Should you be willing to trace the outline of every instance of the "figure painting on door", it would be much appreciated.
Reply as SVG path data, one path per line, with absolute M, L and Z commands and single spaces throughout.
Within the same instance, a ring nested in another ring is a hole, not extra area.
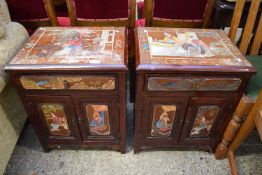
M 173 122 L 175 117 L 176 110 L 176 106 L 174 105 L 156 105 L 154 108 L 153 119 L 152 123 L 151 134 L 152 136 L 161 137 L 166 137 L 171 135 L 171 131 L 173 126 Z
M 50 132 L 52 135 L 63 136 L 68 136 L 70 135 L 70 131 L 68 125 L 68 124 L 64 110 L 63 105 L 57 104 L 52 104 L 46 103 L 40 105 L 40 109 L 42 112 L 45 119 Z
M 205 136 L 209 135 L 211 129 L 219 112 L 219 107 L 217 106 L 203 106 L 199 107 L 195 121 L 193 127 L 191 131 L 190 136 L 194 137 L 198 136 Z
M 110 133 L 110 128 L 108 106 L 106 105 L 86 105 L 86 110 L 89 123 L 89 126 L 91 135 L 109 135 Z

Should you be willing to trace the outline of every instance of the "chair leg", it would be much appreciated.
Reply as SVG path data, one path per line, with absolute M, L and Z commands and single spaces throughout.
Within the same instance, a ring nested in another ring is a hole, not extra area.
M 235 162 L 234 153 L 231 151 L 229 151 L 227 155 L 229 163 L 231 170 L 232 175 L 238 175 L 237 167 Z
M 260 90 L 260 92 L 254 105 L 246 119 L 240 129 L 236 137 L 230 145 L 229 148 L 231 150 L 234 152 L 247 137 L 252 131 L 255 127 L 255 122 L 254 122 L 256 114 L 257 116 L 260 110 L 262 110 L 262 90 Z
M 228 147 L 231 142 L 235 137 L 239 129 L 243 119 L 244 119 L 253 106 L 254 104 L 254 102 L 252 98 L 248 96 L 243 96 L 245 97 L 242 97 L 236 110 L 224 133 L 223 138 L 221 142 L 218 146 L 215 153 L 215 158 L 217 159 L 221 159 L 226 157 L 228 151 Z
M 262 140 L 262 110 L 260 110 L 258 114 L 257 116 L 256 114 L 255 120 L 255 124 L 259 134 L 261 142 Z

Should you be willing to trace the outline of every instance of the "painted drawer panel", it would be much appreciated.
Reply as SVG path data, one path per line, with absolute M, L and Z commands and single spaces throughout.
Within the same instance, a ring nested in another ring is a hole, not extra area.
M 92 90 L 114 90 L 115 88 L 115 78 L 112 76 L 22 76 L 21 78 L 20 76 L 20 81 L 24 89 L 34 89 L 38 90 L 43 89 L 70 89 L 75 90 L 73 89 Z
M 210 78 L 206 77 L 197 77 L 199 78 L 191 77 L 151 77 L 149 78 L 148 79 L 148 90 L 151 91 L 185 91 L 190 90 L 203 91 L 207 90 L 208 91 L 234 91 L 238 89 L 241 83 L 241 79 L 239 78 L 218 78 L 214 77 Z

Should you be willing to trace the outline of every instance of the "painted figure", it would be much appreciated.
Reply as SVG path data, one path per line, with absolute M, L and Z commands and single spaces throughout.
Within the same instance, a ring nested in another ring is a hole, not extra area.
M 84 33 L 76 32 L 71 32 L 73 33 L 69 33 L 65 38 L 62 39 L 64 40 L 63 45 L 63 49 L 54 53 L 53 56 L 57 56 L 70 55 L 74 55 L 81 54 L 81 52 L 83 49 L 83 44 L 82 42 Z
M 104 105 L 87 105 L 87 112 L 89 121 L 89 125 L 90 131 L 92 135 L 109 135 L 110 133 L 109 117 L 108 110 L 108 106 Z
M 53 122 L 50 124 L 51 128 L 49 129 L 52 131 L 59 131 L 59 127 L 61 127 L 61 126 L 65 128 L 63 129 L 68 129 L 68 127 L 64 117 L 60 117 L 56 115 L 53 113 L 51 113 L 51 117 Z
M 41 108 L 42 111 L 48 127 L 49 129 L 51 134 L 57 136 L 68 136 L 70 135 L 70 131 L 68 125 L 66 116 L 64 112 L 63 106 L 59 104 L 43 104 L 42 103 Z
M 171 133 L 172 128 L 174 119 L 175 118 L 176 106 L 168 105 L 156 105 L 154 109 L 153 121 L 152 122 L 151 135 L 153 136 L 162 137 L 166 137 L 170 135 Z
M 198 111 L 197 116 L 194 123 L 193 128 L 190 134 L 190 136 L 207 136 L 209 133 L 215 120 L 217 116 L 219 111 L 219 107 L 217 106 L 201 106 Z
M 163 39 L 158 36 L 157 37 L 148 35 L 148 42 L 150 47 L 150 51 L 152 56 L 175 56 L 194 57 L 210 57 L 215 55 L 210 51 L 210 47 L 200 39 L 198 38 L 196 33 L 194 32 L 179 32 L 171 33 L 163 32 L 160 36 L 164 37 L 163 38 Z
M 91 122 L 90 121 L 90 126 L 95 127 L 92 129 L 99 131 L 104 131 L 102 130 L 106 129 L 105 122 L 105 116 L 104 112 L 100 112 L 100 113 L 96 111 L 95 111 L 93 115 L 93 118 Z
M 159 120 L 156 122 L 156 126 L 159 130 L 161 132 L 165 132 L 169 130 L 168 120 L 169 121 L 171 120 L 168 118 L 168 114 L 165 112 L 163 112 L 160 116 Z

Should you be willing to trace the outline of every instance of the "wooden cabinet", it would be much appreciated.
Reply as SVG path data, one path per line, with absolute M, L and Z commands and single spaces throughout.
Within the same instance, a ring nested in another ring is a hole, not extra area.
M 228 38 L 223 31 L 217 30 L 157 28 L 146 28 L 138 28 L 135 35 L 136 39 L 136 89 L 135 118 L 135 140 L 134 151 L 137 152 L 142 149 L 154 147 L 169 147 L 192 148 L 213 151 L 222 137 L 223 132 L 229 121 L 245 89 L 248 82 L 255 70 Z
M 126 129 L 126 84 L 127 62 L 126 29 L 121 27 L 88 28 L 84 27 L 80 28 L 47 28 L 39 28 L 17 55 L 7 65 L 5 69 L 10 73 L 10 78 L 18 90 L 25 107 L 39 139 L 42 144 L 45 151 L 67 147 L 82 147 L 87 148 L 91 147 L 102 148 L 107 148 L 121 151 L 121 153 L 125 153 Z

